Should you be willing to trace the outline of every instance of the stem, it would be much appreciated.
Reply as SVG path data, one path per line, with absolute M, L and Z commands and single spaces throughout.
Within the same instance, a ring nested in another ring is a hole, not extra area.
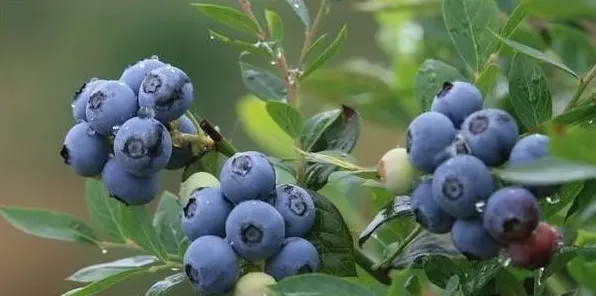
M 564 110 L 564 111 L 568 111 L 574 107 L 579 101 L 582 95 L 587 88 L 590 83 L 596 76 L 596 64 L 594 64 L 587 74 L 584 76 L 580 78 L 580 83 L 577 90 L 572 98 Z
M 237 2 L 243 12 L 253 20 L 257 25 L 257 26 L 259 33 L 259 39 L 263 41 L 267 39 L 266 31 L 265 33 L 260 24 L 258 20 L 252 10 L 251 4 L 249 0 L 237 0 Z
M 416 227 L 405 239 L 388 257 L 376 264 L 372 267 L 373 269 L 388 272 L 391 268 L 393 262 L 406 248 L 422 231 L 422 227 L 420 225 L 416 225 Z
M 321 0 L 316 16 L 310 28 L 306 30 L 305 34 L 305 38 L 298 63 L 298 67 L 302 67 L 306 54 L 312 43 L 316 34 L 316 32 L 324 14 L 325 9 L 328 4 L 328 0 Z
M 355 249 L 355 259 L 358 265 L 364 269 L 368 273 L 376 279 L 381 283 L 386 285 L 390 285 L 392 281 L 388 274 L 384 272 L 377 270 L 373 269 L 374 262 L 360 249 Z
M 215 145 L 215 149 L 221 153 L 229 157 L 233 155 L 239 151 L 218 131 L 215 128 L 209 121 L 204 119 L 199 122 L 199 126 L 213 141 Z

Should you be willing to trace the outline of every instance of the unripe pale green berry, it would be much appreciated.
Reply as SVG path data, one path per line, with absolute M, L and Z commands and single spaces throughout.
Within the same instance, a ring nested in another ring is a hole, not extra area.
M 400 195 L 409 193 L 412 189 L 413 181 L 417 175 L 417 170 L 412 165 L 409 160 L 406 148 L 396 147 L 385 153 L 378 163 L 377 168 L 377 173 L 378 177 L 385 186 L 395 194 Z
M 268 290 L 269 290 L 267 286 L 272 285 L 276 283 L 275 279 L 271 276 L 265 273 L 261 272 L 251 272 L 241 277 L 238 281 L 235 286 L 234 292 L 233 296 L 260 296 L 267 295 Z

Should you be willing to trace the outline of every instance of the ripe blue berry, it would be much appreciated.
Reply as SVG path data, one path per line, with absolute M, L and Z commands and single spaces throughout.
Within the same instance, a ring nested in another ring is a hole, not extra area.
M 92 94 L 95 87 L 101 83 L 106 82 L 106 80 L 92 79 L 82 85 L 79 89 L 75 94 L 73 98 L 72 108 L 73 116 L 76 122 L 87 121 L 86 110 L 87 103 L 91 94 Z
M 112 197 L 127 205 L 142 205 L 151 202 L 160 191 L 158 174 L 154 174 L 147 176 L 136 176 L 131 174 L 125 169 L 113 158 L 106 163 L 102 172 L 102 179 L 105 187 Z
M 540 221 L 540 208 L 535 198 L 532 193 L 525 189 L 520 187 L 506 187 L 497 191 L 488 199 L 483 217 L 484 228 L 499 242 L 506 243 L 522 240 L 528 238 L 535 229 Z
M 125 83 L 110 80 L 98 83 L 90 94 L 86 107 L 86 114 L 87 120 L 92 128 L 102 135 L 111 135 L 114 128 L 122 124 L 129 119 L 135 116 L 138 109 L 137 99 L 133 91 Z
M 485 201 L 494 191 L 495 186 L 489 170 L 478 158 L 468 155 L 458 155 L 443 163 L 435 172 L 432 183 L 432 192 L 436 202 L 444 211 L 457 218 L 462 219 L 478 216 L 477 203 Z
M 114 147 L 115 159 L 126 169 L 133 174 L 141 176 L 151 175 L 165 168 L 170 158 L 172 151 L 172 144 L 170 136 L 165 126 L 155 119 L 146 117 L 134 117 L 122 124 L 116 135 L 114 142 Z
M 224 195 L 232 202 L 237 204 L 243 201 L 255 199 L 266 200 L 275 189 L 275 172 L 273 166 L 266 157 L 266 156 L 258 152 L 251 151 L 237 153 L 225 161 L 220 173 L 219 178 Z
M 502 246 L 496 241 L 491 236 L 483 227 L 482 220 L 480 219 L 458 219 L 454 224 L 451 233 L 452 241 L 456 249 L 470 260 L 486 260 L 497 256 Z
M 271 203 L 282 216 L 284 219 L 286 228 L 285 233 L 287 237 L 302 237 L 309 233 L 315 221 L 316 210 L 312 198 L 308 192 L 298 186 L 291 184 L 284 184 L 277 186 L 274 196 L 270 200 Z
M 432 173 L 440 163 L 436 158 L 445 148 L 451 144 L 454 139 L 456 134 L 456 130 L 451 120 L 441 113 L 435 112 L 425 112 L 416 117 L 410 124 L 407 131 L 406 143 L 406 147 L 409 158 L 413 166 L 422 172 Z
M 444 114 L 452 121 L 456 128 L 459 128 L 462 122 L 471 114 L 482 109 L 483 100 L 480 91 L 471 83 L 459 81 L 443 83 L 442 89 L 436 94 L 431 106 L 431 111 L 438 112 Z
M 273 277 L 278 281 L 290 276 L 306 273 L 316 272 L 318 270 L 320 262 L 320 257 L 315 247 L 307 240 L 297 237 L 290 237 L 285 240 L 281 251 L 266 261 L 265 268 L 265 272 Z
M 118 79 L 122 82 L 128 85 L 133 91 L 137 96 L 142 82 L 148 73 L 153 70 L 161 67 L 165 67 L 167 65 L 156 58 L 151 57 L 143 60 L 139 61 L 133 65 L 126 68 L 121 75 L 122 76 Z
M 417 222 L 428 231 L 432 233 L 442 234 L 450 232 L 455 219 L 440 208 L 433 197 L 432 192 L 432 179 L 425 179 L 416 187 L 411 196 L 411 205 Z
M 551 157 L 548 148 L 551 139 L 548 136 L 540 134 L 533 134 L 520 139 L 513 148 L 509 156 L 508 166 L 526 165 L 540 159 Z M 541 198 L 553 195 L 561 188 L 561 185 L 546 185 L 542 186 L 524 186 L 529 190 L 538 198 Z
M 225 236 L 225 224 L 228 216 L 234 206 L 225 199 L 219 187 L 207 187 L 198 189 L 192 194 L 183 210 L 181 225 L 182 230 L 191 241 L 201 236 L 208 235 Z
M 227 219 L 225 227 L 227 236 L 231 242 L 233 249 L 241 256 L 249 260 L 262 260 L 270 257 L 275 254 L 281 249 L 285 236 L 285 227 L 283 218 L 279 212 L 272 206 L 266 202 L 255 200 L 250 200 L 238 204 L 231 212 Z
M 190 143 L 188 143 L 184 146 L 177 147 L 173 146 L 172 153 L 170 160 L 166 166 L 166 169 L 171 170 L 176 170 L 184 167 L 191 163 L 193 159 L 193 155 Z M 197 130 L 190 119 L 185 115 L 180 118 L 180 122 L 178 130 L 182 133 L 197 135 Z
M 191 105 L 193 101 L 193 87 L 187 74 L 180 69 L 172 66 L 167 66 L 154 69 L 148 73 L 142 82 L 138 94 L 139 106 L 150 108 L 155 111 L 155 118 L 164 123 L 169 122 L 182 116 Z
M 196 291 L 200 293 L 211 294 L 220 294 L 231 290 L 238 279 L 240 271 L 237 257 L 231 247 L 220 237 L 207 235 L 194 240 L 189 246 L 184 256 L 183 262 L 186 275 Z
M 478 111 L 470 115 L 463 123 L 461 129 L 461 133 L 469 149 L 468 153 L 475 156 L 481 160 L 488 166 L 494 167 L 503 164 L 508 158 L 511 151 L 518 139 L 518 126 L 514 118 L 506 112 L 498 109 L 489 108 Z
M 60 153 L 63 158 L 65 163 L 71 167 L 78 175 L 85 177 L 90 177 L 99 175 L 108 159 L 109 151 L 109 147 L 105 139 L 90 128 L 89 124 L 85 122 L 80 122 L 71 128 L 66 135 L 63 146 Z

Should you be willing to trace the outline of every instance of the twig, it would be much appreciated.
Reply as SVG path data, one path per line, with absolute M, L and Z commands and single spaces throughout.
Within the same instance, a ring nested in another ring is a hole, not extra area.
M 383 260 L 379 262 L 372 267 L 375 270 L 383 271 L 388 272 L 391 268 L 393 262 L 407 247 L 422 231 L 422 227 L 418 224 L 416 227 L 394 251 L 388 256 Z
M 302 67 L 306 54 L 311 46 L 323 16 L 326 8 L 328 4 L 328 0 L 321 0 L 320 5 L 315 18 L 310 28 L 305 31 L 305 37 L 303 45 L 298 63 L 298 67 Z
M 204 119 L 199 122 L 199 126 L 214 142 L 216 150 L 225 155 L 229 157 L 233 155 L 239 151 L 218 131 L 215 128 L 209 121 Z
M 382 271 L 372 269 L 374 264 L 372 260 L 360 249 L 356 249 L 354 253 L 355 257 L 356 263 L 364 269 L 368 273 L 376 279 L 381 283 L 386 285 L 390 285 L 392 281 L 388 274 Z
M 579 85 L 574 95 L 567 105 L 563 112 L 568 111 L 574 107 L 578 103 L 581 98 L 582 95 L 587 88 L 591 82 L 596 76 L 596 65 L 595 63 L 585 76 L 581 77 L 579 81 Z

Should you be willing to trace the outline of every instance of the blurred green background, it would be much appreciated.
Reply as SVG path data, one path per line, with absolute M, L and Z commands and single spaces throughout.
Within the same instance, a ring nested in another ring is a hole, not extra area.
M 74 174 L 63 162 L 59 154 L 63 138 L 73 122 L 70 107 L 72 94 L 82 83 L 92 77 L 117 79 L 125 66 L 150 55 L 158 55 L 161 59 L 184 69 L 191 77 L 195 90 L 194 110 L 217 125 L 243 150 L 257 148 L 243 133 L 236 120 L 234 104 L 246 91 L 240 77 L 237 61 L 239 51 L 235 49 L 209 41 L 207 28 L 214 28 L 227 33 L 231 31 L 207 19 L 184 0 L 102 1 L 76 0 L 43 1 L 39 0 L 0 0 L 0 98 L 4 103 L 0 109 L 0 122 L 2 126 L 0 184 L 3 192 L 0 204 L 45 208 L 66 212 L 88 219 L 83 197 L 83 179 Z M 15 296 L 59 295 L 77 285 L 64 279 L 79 268 L 90 264 L 117 259 L 127 253 L 120 251 L 110 251 L 104 255 L 97 248 L 43 239 L 27 235 L 0 219 L 0 289 L 2 295 Z M 338 3 L 323 24 L 323 30 L 335 34 L 343 22 L 349 23 L 349 37 L 339 56 L 333 59 L 330 65 L 350 56 L 362 56 L 381 63 L 386 59 L 375 45 L 376 24 L 371 14 L 355 11 L 348 1 Z M 377 127 L 365 130 L 355 154 L 363 165 L 374 165 L 383 152 L 396 144 L 400 134 Z M 296 57 L 302 43 L 302 25 L 289 6 L 282 0 L 253 0 L 255 11 L 262 12 L 263 7 L 275 9 L 283 16 L 286 23 L 286 47 L 289 56 Z M 133 280 L 119 285 L 102 295 L 141 295 L 152 281 L 164 276 L 158 274 L 152 279 Z M 165 188 L 176 192 L 181 172 L 167 173 L 161 177 Z M 203 1 L 234 6 L 233 0 Z M 179 291 L 180 295 L 187 295 L 188 291 Z

